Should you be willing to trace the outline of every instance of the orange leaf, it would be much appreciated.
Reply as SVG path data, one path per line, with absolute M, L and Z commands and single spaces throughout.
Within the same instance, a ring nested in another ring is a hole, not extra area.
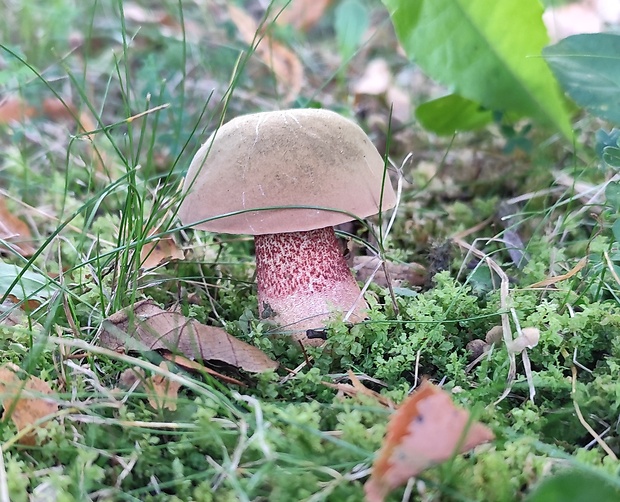
M 228 9 L 231 19 L 236 26 L 244 41 L 249 45 L 257 44 L 255 48 L 255 53 L 273 72 L 278 82 L 288 89 L 286 100 L 294 99 L 299 93 L 302 87 L 303 79 L 303 68 L 297 56 L 289 49 L 267 34 L 257 35 L 259 28 L 255 20 L 241 9 L 233 5 L 228 5 Z
M 277 23 L 281 25 L 290 25 L 301 31 L 308 31 L 318 23 L 322 17 L 326 8 L 330 5 L 332 0 L 295 0 L 290 2 L 284 11 L 277 17 Z
M 355 398 L 360 395 L 364 395 L 372 398 L 385 407 L 394 408 L 394 403 L 388 398 L 372 390 L 365 386 L 353 372 L 349 369 L 348 373 L 351 384 L 325 382 L 321 382 L 327 387 L 335 389 L 339 391 L 339 396 L 345 394 Z
M 185 257 L 183 251 L 178 248 L 173 238 L 171 237 L 165 237 L 146 243 L 142 248 L 140 254 L 141 268 L 148 269 L 154 268 L 172 260 L 181 260 Z
M 35 250 L 31 244 L 32 238 L 30 231 L 27 225 L 9 211 L 6 205 L 5 200 L 0 194 L 0 239 L 7 241 L 24 257 L 29 257 L 33 255 Z
M 393 489 L 406 483 L 409 478 L 416 476 L 425 469 L 449 459 L 456 454 L 465 452 L 494 438 L 493 433 L 484 425 L 475 421 L 470 421 L 470 412 L 454 405 L 449 393 L 425 380 L 415 392 L 405 400 L 391 418 L 387 430 L 386 438 L 374 464 L 371 476 L 365 485 L 366 501 L 371 502 L 382 502 L 387 494 Z
M 584 268 L 587 263 L 587 257 L 583 257 L 570 271 L 565 274 L 553 277 L 548 278 L 544 280 L 530 285 L 529 288 L 543 288 L 568 279 L 572 277 Z
M 0 125 L 7 124 L 16 121 L 22 121 L 26 118 L 33 116 L 36 113 L 34 108 L 23 102 L 20 98 L 10 96 L 0 100 Z
M 4 409 L 2 420 L 6 420 L 9 416 L 20 431 L 36 422 L 42 418 L 58 411 L 58 403 L 44 396 L 52 395 L 52 390 L 46 382 L 34 376 L 29 376 L 23 381 L 17 374 L 21 369 L 13 364 L 9 363 L 0 367 L 0 400 Z M 23 436 L 20 441 L 22 444 L 35 445 L 35 437 L 32 432 Z
M 150 405 L 157 410 L 163 410 L 165 407 L 171 411 L 175 411 L 177 407 L 176 402 L 180 385 L 178 382 L 169 380 L 164 376 L 159 374 L 155 374 L 143 381 L 148 390 L 152 390 L 155 395 L 149 395 L 148 400 Z M 162 361 L 160 364 L 161 369 L 168 370 L 166 363 Z

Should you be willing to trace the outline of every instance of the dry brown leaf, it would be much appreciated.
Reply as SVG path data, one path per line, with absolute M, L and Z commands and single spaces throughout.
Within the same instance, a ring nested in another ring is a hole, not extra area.
M 13 96 L 8 96 L 0 100 L 0 125 L 5 125 L 16 121 L 20 122 L 25 120 L 26 118 L 31 117 L 36 114 L 36 110 L 32 107 L 23 102 L 21 98 Z
M 12 302 L 7 300 L 4 304 L 0 304 L 0 325 L 12 327 L 22 323 L 26 320 L 26 316 L 21 309 L 15 307 Z
M 152 390 L 153 394 L 148 396 L 148 402 L 154 409 L 159 410 L 167 409 L 171 411 L 175 411 L 177 407 L 176 402 L 180 385 L 178 382 L 170 380 L 163 375 L 155 374 L 150 377 L 144 379 L 143 383 L 147 390 Z M 166 363 L 162 361 L 159 366 L 164 370 L 168 370 Z
M 27 118 L 43 115 L 55 121 L 75 121 L 82 132 L 87 132 L 97 130 L 97 124 L 94 118 L 88 110 L 77 111 L 76 107 L 69 101 L 56 98 L 45 98 L 39 110 L 27 104 L 21 99 L 17 97 L 9 97 L 0 101 L 0 125 L 9 123 L 13 121 L 23 121 Z M 97 150 L 94 144 L 94 137 L 91 133 L 84 136 L 90 141 L 91 147 L 91 153 L 98 171 L 103 172 L 105 167 L 106 161 L 103 153 Z
M 349 369 L 348 374 L 352 384 L 335 383 L 327 382 L 321 382 L 326 386 L 338 390 L 340 396 L 347 395 L 351 397 L 356 397 L 360 395 L 364 395 L 373 398 L 382 405 L 389 408 L 395 408 L 394 403 L 388 398 L 368 388 L 362 384 L 357 376 Z
M 24 257 L 29 257 L 33 255 L 35 251 L 34 247 L 30 244 L 33 240 L 29 229 L 27 225 L 9 211 L 6 205 L 5 199 L 0 193 L 0 239 L 6 241 L 17 251 Z M 0 252 L 7 248 L 0 247 Z
M 170 380 L 164 376 L 159 374 L 155 374 L 149 377 L 145 376 L 144 370 L 138 367 L 134 367 L 125 370 L 119 377 L 119 384 L 121 389 L 128 389 L 132 387 L 139 381 L 141 386 L 149 393 L 147 396 L 149 403 L 153 409 L 158 410 L 168 409 L 171 411 L 176 411 L 176 402 L 181 384 L 175 381 Z M 169 368 L 166 363 L 163 360 L 158 366 L 167 372 Z
M 184 19 L 184 26 L 174 17 L 164 10 L 159 9 L 155 9 L 150 6 L 146 9 L 132 2 L 128 2 L 123 5 L 123 13 L 126 21 L 142 25 L 157 25 L 159 35 L 161 35 L 181 40 L 185 38 L 195 42 L 199 40 L 201 32 L 205 30 L 190 19 Z
M 9 363 L 0 367 L 0 397 L 4 411 L 2 418 L 3 421 L 10 417 L 19 431 L 32 425 L 39 420 L 58 411 L 58 404 L 53 400 L 44 396 L 52 396 L 52 390 L 46 382 L 34 376 L 28 376 L 25 380 L 21 380 L 18 374 L 21 370 L 18 366 Z M 30 445 L 36 444 L 36 435 L 32 432 L 25 435 L 20 439 L 20 443 Z
M 111 316 L 104 321 L 100 342 L 102 346 L 115 350 L 123 349 L 129 351 L 165 350 L 169 352 L 204 361 L 220 361 L 249 372 L 263 372 L 277 367 L 278 363 L 270 359 L 264 352 L 253 346 L 239 340 L 220 328 L 200 324 L 195 320 L 186 318 L 180 313 L 165 311 L 149 300 L 144 300 Z
M 596 33 L 602 31 L 604 26 L 604 22 L 599 13 L 595 2 L 586 0 L 578 3 L 571 3 L 547 9 L 543 15 L 543 20 L 549 34 L 550 39 L 554 42 L 569 36 L 584 33 Z
M 273 72 L 278 82 L 287 89 L 285 100 L 292 100 L 298 95 L 302 88 L 304 72 L 302 64 L 293 52 L 267 34 L 257 34 L 259 27 L 255 20 L 248 14 L 236 6 L 229 4 L 228 11 L 231 19 L 239 31 L 243 40 L 249 45 L 256 43 L 255 53 Z
M 456 454 L 465 452 L 481 444 L 492 440 L 494 436 L 490 429 L 476 421 L 471 421 L 469 411 L 454 405 L 449 393 L 425 380 L 416 391 L 404 401 L 390 419 L 383 445 L 373 465 L 371 477 L 364 485 L 367 502 L 382 502 L 390 491 L 403 484 L 429 467 L 448 460 Z
M 416 286 L 424 285 L 427 279 L 427 272 L 425 267 L 416 263 L 406 264 L 390 262 L 384 262 L 391 280 L 392 286 L 399 287 L 404 282 Z M 365 282 L 380 263 L 380 258 L 372 256 L 354 256 L 352 267 L 358 281 Z M 386 275 L 382 265 L 377 271 L 372 281 L 382 287 L 387 287 L 388 284 Z
M 162 357 L 167 360 L 176 364 L 184 369 L 207 373 L 223 381 L 243 387 L 247 386 L 243 382 L 218 372 L 199 363 L 183 356 L 167 353 L 163 353 Z
M 292 0 L 283 12 L 277 17 L 277 23 L 281 25 L 289 25 L 301 31 L 309 31 L 319 22 L 328 6 L 330 5 L 332 0 Z
M 410 94 L 399 87 L 394 82 L 393 75 L 388 64 L 384 59 L 378 58 L 369 62 L 363 74 L 357 82 L 353 85 L 354 103 L 357 108 L 380 108 L 383 115 L 389 114 L 391 108 L 392 119 L 403 124 L 408 122 L 410 118 L 411 108 L 411 103 Z M 370 96 L 375 102 L 372 107 L 368 99 Z
M 135 3 L 131 2 L 123 3 L 123 14 L 126 21 L 131 21 L 140 24 L 155 24 L 164 23 L 169 16 L 165 11 L 153 9 L 152 8 L 146 9 Z
M 533 284 L 528 287 L 531 288 L 542 288 L 550 286 L 562 281 L 566 280 L 572 277 L 584 268 L 587 263 L 587 257 L 583 257 L 570 271 L 564 274 L 546 279 L 542 281 Z
M 392 73 L 385 59 L 375 59 L 369 62 L 363 74 L 353 87 L 353 91 L 355 95 L 365 94 L 370 95 L 379 95 L 387 92 L 392 82 Z
M 181 260 L 185 257 L 183 251 L 178 248 L 173 238 L 171 237 L 164 237 L 147 243 L 141 248 L 140 257 L 142 268 L 149 269 L 153 268 L 173 260 Z
M 133 368 L 129 368 L 123 371 L 119 377 L 118 383 L 120 387 L 120 389 L 127 390 L 134 386 L 137 381 L 143 382 L 141 381 L 145 378 L 144 371 L 140 367 L 134 366 Z

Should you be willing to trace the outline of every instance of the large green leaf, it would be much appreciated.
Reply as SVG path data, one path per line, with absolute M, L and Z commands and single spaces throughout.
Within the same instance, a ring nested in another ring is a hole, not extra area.
M 529 116 L 560 131 L 568 138 L 572 133 L 569 116 L 556 80 L 541 55 L 542 49 L 549 41 L 542 19 L 542 6 L 538 0 L 382 0 L 389 10 L 398 36 L 406 52 L 429 76 L 450 87 L 458 94 L 489 109 Z
M 10 293 L 20 300 L 34 300 L 42 302 L 49 298 L 57 288 L 56 285 L 43 275 L 29 270 L 23 272 L 21 268 L 16 265 L 5 263 L 0 260 L 0 296 Z M 21 276 L 17 283 L 11 288 L 12 285 L 18 276 Z
M 620 499 L 620 490 L 617 482 L 615 486 L 607 482 L 607 479 L 590 472 L 571 470 L 556 475 L 545 480 L 540 485 L 526 500 L 526 502 L 570 502 L 574 501 L 595 502 L 618 502 Z
M 543 54 L 560 83 L 574 101 L 591 113 L 620 125 L 620 35 L 602 33 L 571 36 L 562 40 L 555 45 L 545 48 Z
M 416 117 L 425 129 L 440 135 L 451 135 L 458 131 L 469 131 L 478 129 L 485 126 L 492 121 L 493 115 L 491 111 L 483 108 L 477 103 L 457 95 L 452 94 L 433 100 L 427 102 L 417 107 L 416 112 Z

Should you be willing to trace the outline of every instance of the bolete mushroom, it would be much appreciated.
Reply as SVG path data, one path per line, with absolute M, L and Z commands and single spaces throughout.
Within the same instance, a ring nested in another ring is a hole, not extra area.
M 194 157 L 185 179 L 179 217 L 184 224 L 214 232 L 254 235 L 255 243 L 259 313 L 262 319 L 270 318 L 301 343 L 319 346 L 324 340 L 312 336 L 335 311 L 349 313 L 349 321 L 358 322 L 364 319 L 367 305 L 348 267 L 334 232 L 334 226 L 358 218 L 364 218 L 395 206 L 395 195 L 381 156 L 360 127 L 334 112 L 317 109 L 296 109 L 245 115 L 231 120 L 212 134 Z

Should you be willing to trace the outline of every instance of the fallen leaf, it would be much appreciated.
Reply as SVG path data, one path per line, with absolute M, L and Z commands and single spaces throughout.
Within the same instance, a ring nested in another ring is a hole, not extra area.
M 265 33 L 259 33 L 259 26 L 251 16 L 236 6 L 229 4 L 228 11 L 231 19 L 236 26 L 242 38 L 246 43 L 254 48 L 256 54 L 273 72 L 278 82 L 288 90 L 285 100 L 289 101 L 297 97 L 302 88 L 304 71 L 301 63 L 295 54 L 289 49 Z
M 570 271 L 565 274 L 549 278 L 539 282 L 530 285 L 529 288 L 543 288 L 557 283 L 568 279 L 572 277 L 584 268 L 587 263 L 587 257 L 583 257 Z
M 604 23 L 594 3 L 589 1 L 578 3 L 571 3 L 547 9 L 543 15 L 543 21 L 546 27 L 552 43 L 569 36 L 584 33 L 594 33 L 601 32 L 604 26 Z
M 169 37 L 181 40 L 185 39 L 194 42 L 198 42 L 200 35 L 205 29 L 198 24 L 190 19 L 185 18 L 183 25 L 174 17 L 164 10 L 160 9 L 154 9 L 151 5 L 146 9 L 132 2 L 123 3 L 123 13 L 125 20 L 134 23 L 141 25 L 155 25 L 159 36 Z
M 31 243 L 33 240 L 29 229 L 27 225 L 8 210 L 5 199 L 0 193 L 0 240 L 7 241 L 22 257 L 29 257 L 33 255 L 35 250 Z M 0 247 L 0 252 L 6 251 L 7 247 Z
M 167 353 L 163 353 L 162 357 L 167 360 L 176 364 L 184 369 L 207 373 L 223 381 L 243 387 L 247 386 L 243 382 L 218 372 L 199 363 L 183 356 Z
M 406 483 L 409 478 L 416 476 L 427 468 L 447 460 L 459 453 L 463 453 L 485 442 L 491 441 L 495 435 L 484 425 L 475 421 L 471 421 L 469 412 L 454 405 L 449 393 L 424 380 L 419 388 L 403 402 L 390 419 L 383 445 L 374 463 L 371 476 L 364 486 L 367 502 L 382 502 L 391 490 Z
M 126 21 L 131 21 L 140 24 L 154 24 L 165 23 L 169 16 L 165 11 L 153 9 L 152 8 L 146 9 L 136 3 L 128 2 L 123 5 L 123 14 Z
M 138 367 L 125 369 L 119 378 L 119 384 L 122 389 L 129 389 L 135 385 L 137 381 L 141 382 L 136 386 L 140 386 L 148 393 L 147 398 L 149 403 L 153 409 L 158 410 L 168 409 L 171 411 L 176 411 L 176 401 L 178 397 L 178 391 L 181 385 L 178 382 L 169 380 L 166 376 L 157 374 L 147 377 L 143 369 Z M 162 361 L 158 366 L 167 372 L 169 369 L 166 363 Z
M 180 385 L 178 382 L 170 380 L 163 375 L 159 374 L 155 374 L 150 377 L 144 379 L 143 384 L 147 390 L 152 390 L 153 394 L 148 396 L 149 403 L 154 409 L 159 410 L 167 409 L 171 411 L 175 411 L 177 407 L 176 402 Z M 165 370 L 168 370 L 166 363 L 162 361 L 159 367 Z
M 331 4 L 332 0 L 294 0 L 288 4 L 286 8 L 279 15 L 276 22 L 281 25 L 290 25 L 300 31 L 308 31 L 312 28 L 319 22 L 328 6 Z
M 140 367 L 134 366 L 133 368 L 129 368 L 123 371 L 119 377 L 118 383 L 120 387 L 120 389 L 127 390 L 131 389 L 138 381 L 142 382 L 145 377 L 144 371 Z
M 12 302 L 6 300 L 5 303 L 0 304 L 0 326 L 7 326 L 11 327 L 16 326 L 26 321 L 26 317 L 22 310 L 14 306 Z
M 392 74 L 388 64 L 385 59 L 374 59 L 368 63 L 363 74 L 353 87 L 354 95 L 366 94 L 369 95 L 378 95 L 386 93 L 389 88 L 392 81 Z
M 32 310 L 38 307 L 42 303 L 49 299 L 58 289 L 55 283 L 49 278 L 39 273 L 28 270 L 24 270 L 18 266 L 0 261 L 0 295 L 5 295 L 15 303 L 22 302 L 26 303 L 27 310 Z M 17 280 L 16 285 L 12 284 Z
M 19 98 L 14 96 L 9 96 L 0 100 L 0 125 L 5 125 L 14 122 L 22 122 L 27 118 L 35 115 L 36 111 L 33 107 L 29 106 Z
M 399 87 L 394 82 L 393 75 L 388 64 L 385 59 L 378 58 L 369 62 L 362 76 L 355 83 L 352 89 L 354 97 L 353 101 L 356 108 L 365 110 L 367 114 L 375 110 L 384 121 L 390 112 L 393 120 L 403 124 L 408 122 L 410 118 L 411 106 L 410 94 Z M 374 103 L 370 103 L 367 97 L 373 97 Z
M 357 376 L 349 369 L 348 373 L 351 384 L 325 382 L 321 382 L 326 386 L 338 390 L 340 395 L 348 395 L 351 397 L 356 397 L 359 395 L 364 395 L 373 398 L 382 405 L 393 409 L 395 406 L 393 402 L 388 398 L 364 386 Z
M 407 264 L 390 262 L 386 261 L 385 266 L 388 272 L 393 287 L 400 287 L 404 281 L 411 285 L 420 286 L 425 284 L 427 280 L 427 272 L 424 266 L 415 263 Z M 372 274 L 375 269 L 377 271 L 373 278 L 373 282 L 382 287 L 387 287 L 388 281 L 382 265 L 377 269 L 380 263 L 380 258 L 373 256 L 354 256 L 352 266 L 358 281 L 365 282 Z
M 164 237 L 149 242 L 142 246 L 140 254 L 141 268 L 148 269 L 154 268 L 173 260 L 181 260 L 185 257 L 183 251 L 179 249 L 172 237 Z
M 44 396 L 52 396 L 52 390 L 46 382 L 34 376 L 28 376 L 24 381 L 18 376 L 20 368 L 13 364 L 9 363 L 0 367 L 0 398 L 4 411 L 2 417 L 3 422 L 10 417 L 19 431 L 34 424 L 39 420 L 58 411 L 58 404 L 53 400 Z M 33 431 L 23 436 L 19 442 L 28 445 L 36 445 L 36 437 Z M 41 422 L 40 427 L 45 424 Z
M 263 372 L 277 367 L 278 363 L 272 360 L 261 350 L 230 335 L 223 329 L 201 324 L 176 312 L 170 312 L 162 309 L 150 300 L 144 300 L 105 319 L 100 340 L 101 345 L 113 350 L 141 351 L 162 350 L 204 361 L 220 361 L 249 372 Z

